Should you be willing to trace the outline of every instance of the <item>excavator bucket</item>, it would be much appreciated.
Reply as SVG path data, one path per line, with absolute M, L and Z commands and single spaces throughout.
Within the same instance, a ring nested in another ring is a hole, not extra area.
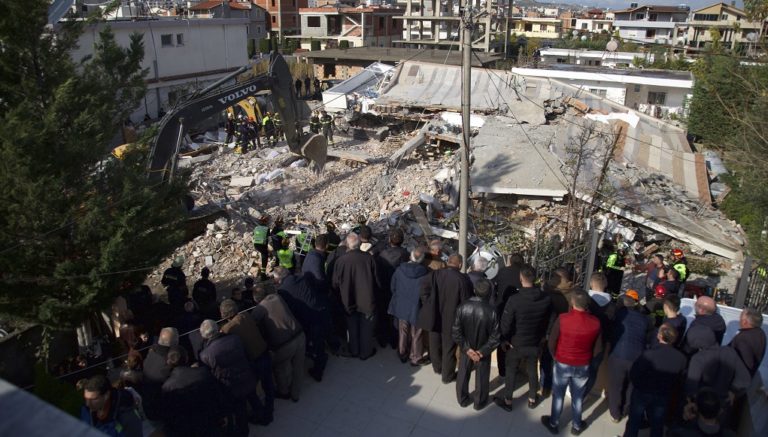
M 300 154 L 311 161 L 312 163 L 313 170 L 317 173 L 321 172 L 325 165 L 327 157 L 327 141 L 323 135 L 311 133 L 304 133 L 301 137 L 301 147 Z
M 302 133 L 301 123 L 303 114 L 310 114 L 309 109 L 304 101 L 300 101 L 295 94 L 293 81 L 289 67 L 284 58 L 274 51 L 270 57 L 270 67 L 269 74 L 272 80 L 272 103 L 279 112 L 282 118 L 283 129 L 289 148 L 293 152 L 311 160 L 316 171 L 321 171 L 325 166 L 327 154 L 327 142 L 322 135 Z M 294 125 L 295 129 L 287 128 Z

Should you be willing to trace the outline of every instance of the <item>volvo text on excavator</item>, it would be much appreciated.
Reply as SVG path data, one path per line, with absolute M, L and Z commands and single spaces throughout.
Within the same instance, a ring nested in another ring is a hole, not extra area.
M 172 178 L 175 171 L 181 144 L 188 128 L 217 115 L 235 104 L 264 90 L 271 91 L 272 106 L 280 114 L 286 139 L 291 152 L 301 155 L 309 160 L 316 171 L 321 171 L 325 165 L 327 154 L 327 142 L 322 135 L 302 132 L 299 103 L 295 95 L 290 70 L 284 58 L 278 52 L 272 52 L 269 61 L 269 70 L 267 74 L 255 76 L 245 81 L 223 88 L 217 87 L 245 69 L 239 70 L 194 95 L 168 112 L 160 122 L 159 130 L 152 145 L 148 163 L 149 177 L 152 182 L 159 182 Z

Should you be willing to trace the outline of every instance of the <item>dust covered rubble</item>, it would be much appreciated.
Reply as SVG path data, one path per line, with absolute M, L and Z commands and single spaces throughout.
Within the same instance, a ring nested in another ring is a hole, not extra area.
M 376 234 L 384 234 L 391 226 L 402 226 L 406 233 L 419 231 L 404 220 L 412 203 L 417 203 L 421 198 L 449 200 L 446 196 L 440 197 L 440 185 L 433 177 L 438 174 L 445 179 L 448 169 L 456 166 L 455 157 L 446 157 L 439 160 L 404 163 L 398 168 L 388 168 L 385 159 L 402 145 L 403 138 L 391 137 L 385 140 L 363 142 L 345 139 L 337 143 L 336 148 L 373 156 L 372 164 L 353 167 L 339 161 L 329 161 L 321 175 L 314 174 L 305 160 L 291 153 L 285 145 L 253 151 L 243 155 L 234 153 L 232 148 L 222 144 L 211 159 L 191 165 L 191 192 L 197 205 L 214 205 L 226 211 L 226 216 L 206 225 L 205 232 L 178 248 L 148 275 L 146 282 L 156 293 L 163 290 L 159 282 L 163 271 L 179 256 L 184 258 L 183 269 L 191 286 L 204 266 L 209 266 L 216 281 L 237 280 L 258 274 L 259 256 L 252 244 L 251 233 L 259 218 L 265 214 L 273 218 L 280 216 L 285 219 L 287 229 L 310 225 L 322 233 L 325 221 L 333 221 L 341 230 L 353 227 L 361 216 L 366 218 Z M 412 237 L 408 235 L 409 242 L 414 245 Z

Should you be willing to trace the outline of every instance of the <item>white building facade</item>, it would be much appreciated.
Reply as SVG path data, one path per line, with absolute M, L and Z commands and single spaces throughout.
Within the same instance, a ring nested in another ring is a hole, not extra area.
M 689 101 L 692 96 L 694 81 L 691 72 L 659 70 L 616 70 L 571 66 L 561 66 L 557 68 L 553 67 L 547 68 L 512 68 L 513 73 L 525 76 L 554 79 L 581 88 L 586 91 L 652 116 L 666 119 L 685 115 Z
M 247 43 L 247 29 L 250 22 L 244 18 L 176 19 L 171 18 L 130 21 L 113 21 L 87 25 L 79 41 L 79 47 L 71 55 L 76 62 L 93 53 L 93 48 L 101 30 L 106 26 L 110 27 L 118 44 L 126 48 L 130 43 L 130 35 L 134 33 L 143 34 L 144 52 L 142 67 L 148 70 L 146 77 L 147 92 L 142 103 L 131 116 L 131 120 L 136 123 L 142 121 L 147 114 L 153 119 L 174 105 L 177 99 L 195 90 L 200 89 L 240 67 L 248 64 Z

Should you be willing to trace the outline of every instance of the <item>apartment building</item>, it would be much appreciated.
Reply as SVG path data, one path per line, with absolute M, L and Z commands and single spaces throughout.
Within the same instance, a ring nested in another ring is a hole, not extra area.
M 394 41 L 402 39 L 403 30 L 402 21 L 394 18 L 402 15 L 405 10 L 380 6 L 360 7 L 342 7 L 327 5 L 322 7 L 299 9 L 301 28 L 300 35 L 286 37 L 299 39 L 301 48 L 311 50 L 313 41 L 318 41 L 321 49 L 338 48 L 342 41 L 347 41 L 349 47 L 392 47 Z
M 679 36 L 678 28 L 688 20 L 690 9 L 687 5 L 672 6 L 646 5 L 640 6 L 634 4 L 629 9 L 614 11 L 613 29 L 618 29 L 620 37 L 628 41 L 646 44 L 660 43 L 665 44 L 677 44 Z
M 693 48 L 702 48 L 713 41 L 711 29 L 715 28 L 719 31 L 721 43 L 727 48 L 733 50 L 755 42 L 760 34 L 762 26 L 763 33 L 768 29 L 765 22 L 761 23 L 748 20 L 746 12 L 736 7 L 734 1 L 732 4 L 718 3 L 692 11 L 685 33 L 686 44 Z

